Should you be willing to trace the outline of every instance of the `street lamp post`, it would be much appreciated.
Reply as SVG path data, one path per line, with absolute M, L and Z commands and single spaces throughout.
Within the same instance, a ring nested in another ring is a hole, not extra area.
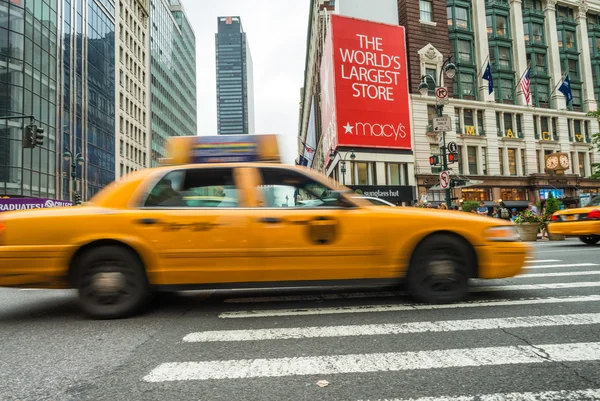
M 74 158 L 72 152 L 66 149 L 63 153 L 63 159 L 68 162 L 70 162 L 71 172 L 70 172 L 71 200 L 75 204 L 80 204 L 81 198 L 78 194 L 76 189 L 76 185 L 77 166 L 83 165 L 85 161 L 81 153 L 77 153 Z
M 341 170 L 343 182 L 343 185 L 347 185 L 345 183 L 346 163 L 346 158 L 349 152 L 350 154 L 351 152 L 350 157 L 351 161 L 354 161 L 356 157 L 353 150 L 349 150 L 351 151 L 344 153 L 346 154 L 342 157 L 340 156 L 341 160 L 340 164 L 341 166 Z M 335 150 L 331 149 L 330 152 L 330 159 L 331 159 L 335 158 L 336 154 L 340 153 Z
M 436 82 L 435 78 L 429 74 L 424 75 L 421 77 L 422 81 L 418 88 L 422 96 L 428 95 L 429 86 L 426 81 L 427 78 L 431 78 L 436 88 L 442 81 L 444 71 L 449 79 L 451 79 L 456 75 L 456 65 L 451 62 L 452 55 L 450 55 L 444 62 L 440 71 L 439 80 Z M 448 171 L 448 165 L 445 132 L 444 130 L 442 133 L 442 144 L 441 149 L 442 165 L 443 171 Z M 449 210 L 451 207 L 451 184 L 445 189 L 446 203 Z M 436 104 L 436 108 L 438 117 L 442 117 L 444 107 L 443 102 L 439 104 Z

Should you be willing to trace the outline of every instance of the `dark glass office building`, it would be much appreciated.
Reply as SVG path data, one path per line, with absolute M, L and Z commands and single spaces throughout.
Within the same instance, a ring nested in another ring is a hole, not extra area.
M 57 132 L 56 105 L 58 83 L 57 72 L 57 0 L 0 0 L 0 116 L 12 116 L 33 115 L 38 126 L 45 130 L 44 144 L 33 149 L 24 149 L 22 144 L 24 126 L 30 123 L 29 119 L 0 119 L 0 196 L 22 197 L 58 198 L 56 187 L 56 136 Z
M 83 165 L 77 167 L 77 182 L 70 182 L 70 162 L 59 159 L 59 171 L 63 178 L 60 182 L 62 199 L 71 199 L 74 190 L 81 193 L 85 201 L 115 179 L 115 5 L 113 0 L 60 0 L 63 7 L 63 18 L 59 27 L 62 44 L 62 53 L 59 61 L 60 81 L 62 92 L 59 97 L 58 125 L 63 129 L 58 137 L 58 149 L 61 156 L 64 150 L 69 150 L 74 157 L 80 153 L 84 160 Z
M 216 59 L 217 119 L 218 134 L 254 134 L 254 107 L 252 59 L 246 34 L 243 30 L 240 17 L 220 17 L 217 19 L 218 25 L 218 31 L 215 36 Z
M 157 166 L 160 159 L 166 156 L 166 144 L 170 136 L 197 136 L 197 117 L 195 35 L 187 18 L 180 0 L 151 0 L 150 4 L 151 90 L 151 118 L 152 140 L 151 163 L 153 167 Z

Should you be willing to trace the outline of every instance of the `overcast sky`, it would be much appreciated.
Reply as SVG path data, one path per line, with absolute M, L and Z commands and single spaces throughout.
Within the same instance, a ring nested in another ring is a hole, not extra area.
M 255 130 L 257 134 L 274 133 L 283 135 L 284 139 L 280 145 L 286 163 L 292 163 L 297 156 L 296 140 L 300 97 L 300 92 L 303 82 L 308 16 L 310 0 L 289 0 L 278 2 L 270 0 L 181 0 L 188 18 L 195 32 L 196 38 L 198 113 L 198 130 L 200 135 L 216 135 L 215 34 L 217 30 L 217 16 L 240 16 L 243 28 L 247 35 L 253 60 L 255 113 Z

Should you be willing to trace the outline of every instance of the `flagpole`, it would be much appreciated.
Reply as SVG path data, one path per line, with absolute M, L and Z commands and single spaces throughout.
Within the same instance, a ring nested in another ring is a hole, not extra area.
M 550 98 L 553 95 L 557 88 L 561 85 L 564 80 L 564 79 L 568 73 L 568 71 L 562 75 L 560 80 L 559 82 L 554 88 L 549 96 Z
M 484 70 L 484 68 L 486 65 L 486 64 L 489 60 L 489 54 L 488 54 L 481 68 L 480 69 L 480 73 L 478 73 L 478 78 L 481 78 L 483 74 Z
M 525 71 L 521 76 L 517 84 L 513 90 L 513 91 L 517 89 L 517 88 L 521 83 L 522 80 L 524 76 L 530 69 L 530 67 L 531 63 L 529 62 L 527 67 Z

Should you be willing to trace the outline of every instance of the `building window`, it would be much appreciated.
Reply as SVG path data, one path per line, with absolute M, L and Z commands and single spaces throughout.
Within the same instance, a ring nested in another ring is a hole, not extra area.
M 467 154 L 468 164 L 469 174 L 473 175 L 477 175 L 478 174 L 478 170 L 477 147 L 475 146 L 467 146 Z
M 458 146 L 457 148 L 458 156 L 459 154 L 458 161 L 458 166 L 459 174 L 464 174 L 464 167 L 463 169 L 464 161 L 462 160 L 463 156 L 463 146 Z
M 527 191 L 526 189 L 510 188 L 501 188 L 501 199 L 504 201 L 524 201 L 528 200 Z
M 503 148 L 499 148 L 498 150 L 499 152 L 500 175 L 505 175 L 504 166 L 504 159 Z
M 585 163 L 585 153 L 583 152 L 578 152 L 578 160 L 580 176 L 583 177 L 587 177 L 588 174 L 587 173 Z
M 387 172 L 386 185 L 407 185 L 405 173 L 407 168 L 406 164 L 402 163 L 387 163 Z
M 482 147 L 481 151 L 482 161 L 483 175 L 487 175 L 488 173 L 488 164 L 487 151 L 487 147 Z
M 432 0 L 419 0 L 420 14 L 420 20 L 426 22 L 433 22 Z
M 526 154 L 526 150 L 525 149 L 521 149 L 520 154 L 521 152 L 521 171 L 523 176 L 526 176 L 527 174 Z
M 462 199 L 466 201 L 467 200 L 482 201 L 487 201 L 491 200 L 491 190 L 482 188 L 466 188 L 462 190 Z
M 541 156 L 541 152 L 540 150 L 536 150 L 536 154 L 537 170 L 538 173 L 543 173 L 543 171 L 541 169 L 540 160 Z
M 511 148 L 507 149 L 508 165 L 509 171 L 509 175 L 515 176 L 517 175 L 516 154 L 516 149 L 509 149 Z

